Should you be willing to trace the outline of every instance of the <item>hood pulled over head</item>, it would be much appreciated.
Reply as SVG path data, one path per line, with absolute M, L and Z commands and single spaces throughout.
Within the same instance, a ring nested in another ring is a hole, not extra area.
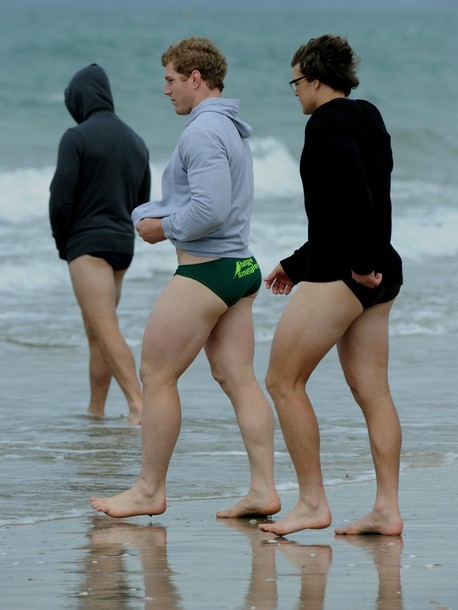
M 65 104 L 70 114 L 78 124 L 83 122 L 94 112 L 100 110 L 106 110 L 114 112 L 114 107 L 110 84 L 107 75 L 103 69 L 96 64 L 92 64 L 77 72 L 73 77 L 65 90 Z

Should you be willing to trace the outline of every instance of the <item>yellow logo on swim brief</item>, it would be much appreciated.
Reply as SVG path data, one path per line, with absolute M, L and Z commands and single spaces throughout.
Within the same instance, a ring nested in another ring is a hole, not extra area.
M 247 276 L 252 274 L 259 269 L 259 264 L 254 261 L 252 257 L 245 259 L 236 261 L 235 273 L 234 274 L 233 279 L 237 278 L 240 279 Z

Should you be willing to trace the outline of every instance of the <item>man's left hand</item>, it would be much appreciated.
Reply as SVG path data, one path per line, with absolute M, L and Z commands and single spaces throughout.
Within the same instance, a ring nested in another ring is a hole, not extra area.
M 153 244 L 166 240 L 162 227 L 160 218 L 144 218 L 136 225 L 136 229 L 139 235 L 144 241 L 148 243 Z

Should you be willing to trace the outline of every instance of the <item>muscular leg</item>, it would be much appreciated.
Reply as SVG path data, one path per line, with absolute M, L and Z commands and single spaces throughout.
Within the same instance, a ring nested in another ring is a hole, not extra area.
M 336 529 L 336 534 L 349 534 L 372 533 L 392 535 L 401 535 L 403 525 L 398 504 L 398 492 L 401 439 L 401 429 L 397 413 L 391 397 L 388 381 L 388 320 L 392 302 L 374 306 L 361 314 L 349 328 L 338 344 L 338 351 L 343 371 L 354 396 L 362 411 L 367 423 L 372 454 L 375 467 L 377 486 L 376 498 L 373 510 L 365 517 L 346 527 Z
M 266 380 L 268 390 L 276 407 L 285 441 L 296 471 L 299 487 L 299 499 L 297 505 L 286 516 L 276 523 L 259 525 L 261 530 L 283 535 L 304 529 L 318 529 L 328 527 L 331 522 L 331 513 L 324 490 L 320 459 L 320 438 L 317 420 L 305 388 L 308 379 L 320 361 L 342 336 L 353 321 L 362 311 L 360 303 L 342 282 L 316 283 L 301 282 L 297 287 L 282 315 L 275 333 Z
M 91 385 L 99 380 L 103 383 L 96 398 L 97 402 L 96 414 L 102 416 L 105 411 L 101 401 L 108 391 L 108 373 L 114 376 L 121 388 L 127 400 L 129 408 L 129 421 L 133 424 L 139 424 L 141 416 L 142 393 L 137 374 L 133 355 L 120 331 L 116 311 L 120 296 L 122 281 L 125 271 L 114 271 L 108 263 L 102 259 L 84 255 L 70 262 L 69 266 L 74 292 L 81 309 L 90 349 L 90 371 Z M 93 413 L 92 401 L 88 411 Z
M 146 327 L 143 343 L 141 373 L 144 390 L 142 422 L 142 466 L 138 481 L 132 489 L 109 498 L 92 497 L 92 507 L 113 517 L 126 517 L 144 514 L 162 514 L 166 508 L 166 477 L 169 464 L 181 428 L 181 408 L 177 385 L 179 377 L 189 367 L 205 344 L 212 329 L 227 308 L 223 301 L 199 282 L 180 276 L 174 276 L 156 302 Z
M 275 489 L 273 463 L 273 441 L 274 423 L 272 410 L 255 376 L 253 368 L 254 350 L 254 334 L 252 312 L 253 296 L 241 299 L 238 303 L 231 307 L 221 316 L 206 342 L 205 349 L 214 377 L 219 383 L 233 405 L 246 449 L 250 465 L 251 481 L 248 493 L 239 503 L 228 509 L 217 513 L 217 517 L 240 517 L 250 515 L 269 515 L 280 511 L 280 501 Z

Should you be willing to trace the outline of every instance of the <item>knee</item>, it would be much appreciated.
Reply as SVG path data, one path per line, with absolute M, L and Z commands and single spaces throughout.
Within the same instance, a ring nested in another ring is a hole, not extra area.
M 218 384 L 222 386 L 225 384 L 225 380 L 226 378 L 224 374 L 223 370 L 213 366 L 210 367 L 212 377 Z
M 85 332 L 88 340 L 89 344 L 96 343 L 99 341 L 99 334 L 97 331 L 97 325 L 93 324 L 91 320 L 85 317 L 83 319 Z
M 234 361 L 228 362 L 213 362 L 210 363 L 211 374 L 213 378 L 219 385 L 225 394 L 232 399 L 252 388 L 254 384 L 257 384 L 252 364 L 247 361 L 238 362 Z
M 282 368 L 278 370 L 274 367 L 269 367 L 265 377 L 265 382 L 266 388 L 274 403 L 277 408 L 284 403 L 288 403 L 292 396 L 303 396 L 306 391 L 306 385 L 310 375 L 305 371 L 299 371 L 295 373 L 291 371 Z
M 139 377 L 142 384 L 144 386 L 147 379 L 147 371 L 143 363 L 141 363 L 139 370 Z
M 177 388 L 179 378 L 182 374 L 175 369 L 164 366 L 156 362 L 152 362 L 148 360 L 142 359 L 139 370 L 139 376 L 144 392 L 147 392 L 156 394 L 165 389 Z
M 364 394 L 357 386 L 349 383 L 347 383 L 348 386 L 353 397 L 357 404 L 361 407 L 363 407 L 364 403 L 365 403 Z
M 142 361 L 140 366 L 139 373 L 140 380 L 145 390 L 154 386 L 159 386 L 164 381 L 159 379 L 159 374 L 156 370 L 156 373 L 154 369 L 149 363 Z
M 344 376 L 347 385 L 353 397 L 360 406 L 365 394 L 364 384 L 360 382 L 357 378 L 347 373 L 346 372 Z
M 372 405 L 378 404 L 382 400 L 384 400 L 391 395 L 387 384 L 381 384 L 369 379 L 361 380 L 357 380 L 349 378 L 346 378 L 346 382 L 354 399 L 360 408 L 364 410 Z
M 223 391 L 228 395 L 232 386 L 232 377 L 231 373 L 229 369 L 218 366 L 216 364 L 212 364 L 210 368 L 212 377 L 219 385 Z
M 265 382 L 266 388 L 274 403 L 274 404 L 278 404 L 280 402 L 287 392 L 286 391 L 284 380 L 275 370 L 269 369 L 266 374 L 265 378 Z
M 86 334 L 89 342 L 97 342 L 101 344 L 108 344 L 111 338 L 115 335 L 114 330 L 114 326 L 110 324 L 108 319 L 102 321 L 93 316 L 83 315 L 83 321 Z
M 152 388 L 159 383 L 156 379 L 158 375 L 154 373 L 155 367 L 149 361 L 142 358 L 140 365 L 139 372 L 139 377 L 144 390 L 145 391 Z

